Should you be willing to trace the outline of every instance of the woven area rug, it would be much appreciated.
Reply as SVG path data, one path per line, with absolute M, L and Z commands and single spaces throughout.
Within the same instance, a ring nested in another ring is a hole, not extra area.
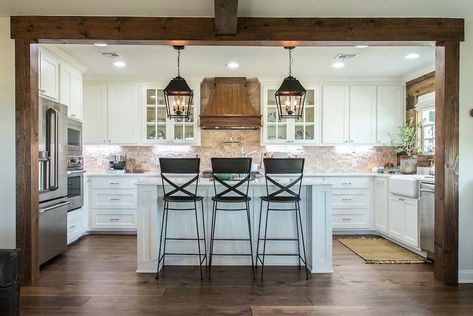
M 426 263 L 427 261 L 422 257 L 383 238 L 375 237 L 342 237 L 337 240 L 363 259 L 369 264 L 415 264 Z

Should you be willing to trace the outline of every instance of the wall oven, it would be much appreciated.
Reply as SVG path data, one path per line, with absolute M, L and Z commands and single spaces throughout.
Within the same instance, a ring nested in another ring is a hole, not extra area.
M 70 203 L 68 206 L 68 212 L 78 208 L 82 207 L 84 203 L 84 190 L 83 186 L 84 186 L 83 176 L 85 172 L 84 170 L 76 170 L 72 171 L 68 171 L 67 192 L 67 198 Z

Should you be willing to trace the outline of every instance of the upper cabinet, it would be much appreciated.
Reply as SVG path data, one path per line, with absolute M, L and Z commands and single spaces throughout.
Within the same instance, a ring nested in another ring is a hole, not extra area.
M 135 84 L 86 84 L 83 95 L 84 101 L 83 116 L 84 144 L 136 144 L 140 142 L 139 113 L 139 86 Z
M 390 144 L 392 136 L 398 132 L 400 127 L 405 120 L 405 87 L 402 85 L 386 85 L 377 87 L 377 138 L 376 143 L 379 145 L 386 145 Z
M 82 67 L 69 56 L 62 51 L 54 47 L 46 48 L 40 46 L 39 53 L 39 95 L 65 105 L 68 107 L 68 116 L 82 121 Z
M 51 99 L 55 101 L 59 101 L 59 62 L 58 58 L 48 51 L 44 49 L 39 49 L 39 92 L 40 96 L 45 97 Z
M 263 89 L 263 127 L 262 132 L 263 144 L 294 144 L 317 145 L 319 141 L 320 120 L 316 119 L 320 116 L 320 88 L 316 86 L 312 87 L 305 87 L 307 90 L 302 119 L 280 119 L 277 110 L 275 99 L 276 86 L 265 86 Z
M 199 143 L 199 128 L 197 122 L 199 110 L 199 103 L 200 97 L 198 91 L 194 90 L 194 99 L 193 111 L 187 119 L 179 118 L 175 118 L 171 119 L 167 118 L 166 108 L 164 98 L 163 85 L 158 85 L 154 86 L 147 86 L 143 88 L 143 107 L 144 113 L 142 123 L 143 121 L 144 133 L 145 137 L 144 142 L 147 143 L 184 144 L 190 144 L 195 145 Z
M 139 102 L 139 86 L 135 84 L 115 84 L 111 85 L 108 85 L 108 106 L 107 110 L 108 118 L 108 136 L 109 142 L 116 144 L 134 144 L 140 142 L 139 115 L 139 110 L 138 106 Z
M 389 145 L 392 134 L 396 133 L 404 118 L 404 90 L 403 85 L 323 85 L 322 110 L 322 144 L 327 145 L 351 144 L 374 145 Z

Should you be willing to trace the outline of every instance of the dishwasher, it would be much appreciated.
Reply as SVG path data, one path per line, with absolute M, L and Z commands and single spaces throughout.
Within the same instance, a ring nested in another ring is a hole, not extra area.
M 435 185 L 430 182 L 420 182 L 419 193 L 420 193 L 419 206 L 420 239 L 420 247 L 423 251 L 427 251 L 429 257 L 433 256 L 434 252 L 434 236 L 435 214 Z

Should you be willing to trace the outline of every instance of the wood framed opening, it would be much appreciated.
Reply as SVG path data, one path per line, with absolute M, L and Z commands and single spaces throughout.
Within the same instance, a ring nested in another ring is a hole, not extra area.
M 458 280 L 458 175 L 455 170 L 459 149 L 459 43 L 464 40 L 464 19 L 441 18 L 238 18 L 236 35 L 215 35 L 215 18 L 115 17 L 56 17 L 24 16 L 11 18 L 11 34 L 15 42 L 16 84 L 16 186 L 17 213 L 16 236 L 17 247 L 22 249 L 20 276 L 23 284 L 28 284 L 39 278 L 38 207 L 38 154 L 38 56 L 37 43 L 92 43 L 99 40 L 114 44 L 137 44 L 202 45 L 289 46 L 355 45 L 359 44 L 391 46 L 402 45 L 417 45 L 422 42 L 436 42 L 436 143 L 435 254 L 435 278 L 447 284 L 456 284 Z

